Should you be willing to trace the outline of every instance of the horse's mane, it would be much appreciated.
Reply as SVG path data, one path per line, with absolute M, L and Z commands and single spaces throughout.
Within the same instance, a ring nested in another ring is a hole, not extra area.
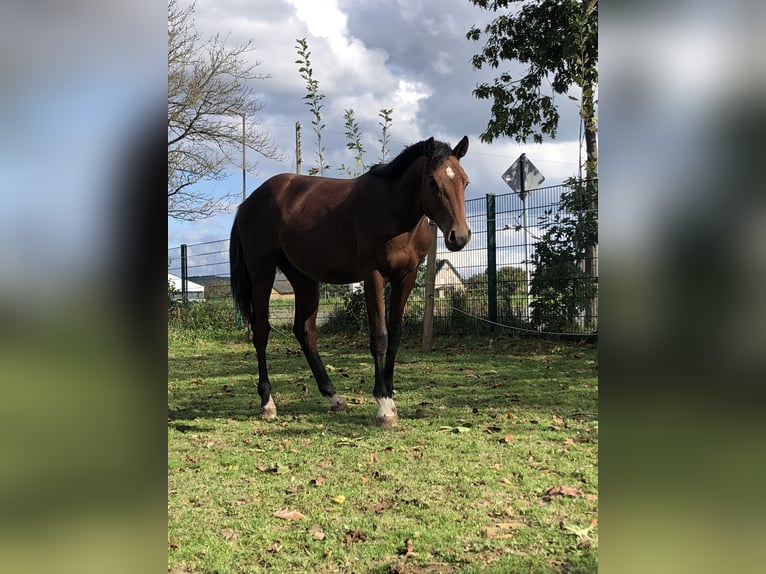
M 411 145 L 404 149 L 401 153 L 388 163 L 375 165 L 370 168 L 367 173 L 374 176 L 386 179 L 395 179 L 402 175 L 416 159 L 424 155 L 426 140 Z M 434 149 L 433 156 L 434 166 L 437 167 L 447 160 L 452 151 L 449 145 L 440 141 L 434 141 Z

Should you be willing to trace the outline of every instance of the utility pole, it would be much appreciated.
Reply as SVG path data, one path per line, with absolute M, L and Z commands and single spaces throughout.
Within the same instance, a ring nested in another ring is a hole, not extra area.
M 241 114 L 242 120 L 242 201 L 244 202 L 246 198 L 246 122 L 245 114 Z

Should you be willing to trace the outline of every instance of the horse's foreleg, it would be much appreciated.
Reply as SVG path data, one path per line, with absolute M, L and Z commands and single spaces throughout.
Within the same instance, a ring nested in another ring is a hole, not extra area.
M 383 299 L 384 280 L 380 274 L 376 272 L 364 280 L 365 300 L 368 312 L 370 336 L 370 350 L 374 361 L 375 379 L 373 393 L 379 406 L 375 422 L 382 427 L 395 427 L 399 418 L 393 398 L 393 386 L 386 383 L 385 372 L 385 366 L 388 344 L 388 337 L 385 320 L 385 309 Z
M 388 324 L 388 343 L 385 362 L 384 380 L 387 388 L 392 394 L 394 386 L 394 381 L 393 377 L 395 361 L 401 339 L 402 325 L 402 319 L 405 305 L 416 280 L 417 274 L 417 269 L 404 277 L 391 282 L 391 289 Z

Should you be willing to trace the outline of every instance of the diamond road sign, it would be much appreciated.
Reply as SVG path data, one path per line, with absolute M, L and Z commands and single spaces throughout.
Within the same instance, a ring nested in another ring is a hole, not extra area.
M 521 182 L 519 172 L 523 163 L 524 183 L 524 195 L 538 187 L 546 178 L 541 173 L 523 153 L 502 175 L 502 179 L 517 193 L 521 194 Z

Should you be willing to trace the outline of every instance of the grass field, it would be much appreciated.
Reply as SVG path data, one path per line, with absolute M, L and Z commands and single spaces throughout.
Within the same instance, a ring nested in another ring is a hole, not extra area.
M 598 487 L 597 354 L 595 346 L 508 338 L 436 339 L 434 353 L 422 353 L 413 338 L 401 346 L 395 377 L 400 426 L 386 431 L 373 426 L 376 407 L 372 394 L 372 363 L 364 333 L 356 337 L 322 336 L 319 342 L 329 373 L 351 407 L 346 412 L 329 413 L 295 341 L 273 331 L 269 347 L 270 371 L 279 417 L 274 421 L 259 421 L 254 350 L 243 338 L 205 338 L 172 330 L 169 334 L 168 435 L 168 567 L 170 572 L 238 573 L 263 571 L 313 573 L 596 572 Z

